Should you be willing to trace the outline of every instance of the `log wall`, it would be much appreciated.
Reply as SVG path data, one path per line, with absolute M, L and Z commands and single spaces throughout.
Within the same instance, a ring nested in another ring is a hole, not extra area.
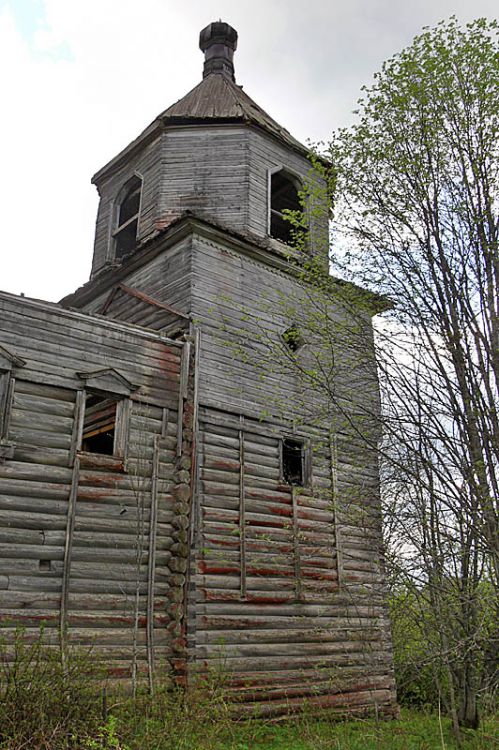
M 303 288 L 293 276 L 196 235 L 193 239 L 192 315 L 200 327 L 199 380 L 199 490 L 197 502 L 195 589 L 191 601 L 189 625 L 192 669 L 203 673 L 225 672 L 235 699 L 252 711 L 256 703 L 264 714 L 297 708 L 304 699 L 340 710 L 368 711 L 380 706 L 387 714 L 395 710 L 389 631 L 383 575 L 378 471 L 375 452 L 356 436 L 358 429 L 372 429 L 379 406 L 370 324 L 361 315 L 360 325 L 347 325 L 345 308 L 331 298 L 330 323 L 338 326 L 334 353 L 335 408 L 323 419 L 324 395 L 306 390 L 295 368 L 269 362 L 265 371 L 257 363 L 266 342 L 275 345 L 305 302 Z M 311 467 L 310 480 L 305 487 L 293 487 L 284 481 L 280 456 L 280 441 L 291 434 L 303 440 Z M 345 332 L 354 328 L 357 336 L 350 341 Z M 316 343 L 310 340 L 305 348 L 311 352 Z
M 0 602 L 2 635 L 9 637 L 21 626 L 27 638 L 36 638 L 43 624 L 45 640 L 64 651 L 74 646 L 92 649 L 92 658 L 100 660 L 114 677 L 129 679 L 134 671 L 151 680 L 155 671 L 167 675 L 184 657 L 175 640 L 176 603 L 182 600 L 186 562 L 181 536 L 187 524 L 182 500 L 189 488 L 190 444 L 186 428 L 186 368 L 187 346 L 126 325 L 63 310 L 57 306 L 0 294 L 0 347 L 20 361 L 11 370 L 13 385 L 8 429 L 1 442 L 10 448 L 9 456 L 0 460 Z M 78 373 L 111 368 L 134 385 L 129 399 L 120 400 L 124 449 L 119 457 L 90 453 L 78 449 L 78 422 L 85 386 Z
M 394 709 L 394 687 L 390 656 L 390 644 L 381 572 L 377 499 L 359 489 L 357 466 L 351 451 L 344 450 L 344 436 L 337 436 L 339 450 L 334 450 L 329 433 L 303 427 L 297 434 L 309 442 L 312 468 L 308 487 L 292 487 L 284 482 L 280 471 L 279 439 L 289 434 L 289 425 L 254 419 L 219 410 L 200 407 L 200 473 L 197 520 L 197 559 L 196 594 L 189 622 L 193 673 L 222 675 L 234 701 L 242 703 L 241 711 L 275 713 L 297 709 L 305 699 L 313 704 L 360 712 L 373 710 L 375 704 L 387 714 Z
M 383 581 L 378 476 L 375 454 L 355 434 L 379 409 L 370 320 L 362 313 L 355 340 L 349 340 L 347 313 L 340 301 L 331 300 L 330 323 L 338 329 L 333 341 L 335 398 L 342 418 L 330 412 L 328 420 L 322 420 L 323 396 L 305 389 L 295 370 L 270 363 L 262 370 L 260 359 L 265 341 L 275 344 L 301 311 L 310 303 L 294 276 L 198 232 L 183 244 L 182 262 L 190 268 L 189 309 L 198 331 L 197 398 L 199 405 L 197 472 L 193 487 L 190 578 L 186 637 L 189 657 L 189 680 L 221 671 L 243 711 L 256 704 L 265 712 L 277 712 L 300 705 L 304 698 L 341 710 L 367 711 L 377 704 L 385 713 L 395 710 L 389 631 Z M 279 441 L 292 434 L 306 441 L 312 469 L 310 481 L 305 488 L 294 488 L 283 481 Z M 155 271 L 167 258 L 171 248 L 125 281 L 164 299 L 163 277 Z M 317 342 L 310 339 L 299 357 L 314 353 Z

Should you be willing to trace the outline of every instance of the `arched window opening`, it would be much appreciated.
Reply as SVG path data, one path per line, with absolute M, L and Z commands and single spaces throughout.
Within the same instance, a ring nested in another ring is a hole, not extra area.
M 301 187 L 299 180 L 283 170 L 271 174 L 270 199 L 270 236 L 288 244 L 292 243 L 293 237 L 293 226 L 285 214 L 285 210 L 296 211 L 301 212 L 302 209 L 299 197 L 299 191 Z
M 139 217 L 142 182 L 139 177 L 134 176 L 126 185 L 122 192 L 122 197 L 118 205 L 117 218 L 117 225 L 113 234 L 115 239 L 115 258 L 120 259 L 126 255 L 135 251 L 137 244 L 138 221 Z

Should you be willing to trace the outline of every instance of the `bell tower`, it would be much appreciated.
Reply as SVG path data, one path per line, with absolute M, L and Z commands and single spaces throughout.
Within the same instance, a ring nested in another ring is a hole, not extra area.
M 200 32 L 200 46 L 205 56 L 202 82 L 162 113 L 132 142 L 92 178 L 100 194 L 91 280 L 63 301 L 65 305 L 155 331 L 187 344 L 195 386 L 189 389 L 185 359 L 179 373 L 169 361 L 154 361 L 180 381 L 180 404 L 187 418 L 184 434 L 192 438 L 193 452 L 181 465 L 182 494 L 176 498 L 173 521 L 189 562 L 175 572 L 185 597 L 174 605 L 181 632 L 172 645 L 185 655 L 186 680 L 226 665 L 228 689 L 236 693 L 239 704 L 259 703 L 266 714 L 287 710 L 305 700 L 337 710 L 396 712 L 381 549 L 379 481 L 374 433 L 368 444 L 359 442 L 358 418 L 376 415 L 380 406 L 370 317 L 380 309 L 380 298 L 353 289 L 327 276 L 328 210 L 324 178 L 312 170 L 308 150 L 252 100 L 236 82 L 233 62 L 239 36 L 229 24 L 215 21 Z M 321 286 L 331 339 L 318 335 L 318 319 L 307 329 L 311 284 L 296 271 L 304 251 L 323 260 Z M 304 386 L 297 373 L 313 366 L 329 372 L 336 403 Z M 293 248 L 288 211 L 303 210 L 308 237 L 300 253 Z M 287 369 L 276 359 L 262 372 L 258 357 L 267 345 L 298 366 Z M 354 346 L 343 333 L 354 328 L 358 336 Z
M 92 269 L 92 279 L 110 268 L 125 264 L 137 255 L 145 244 L 188 213 L 223 226 L 228 230 L 265 244 L 277 254 L 288 252 L 290 224 L 284 219 L 286 210 L 301 210 L 299 195 L 306 190 L 312 173 L 308 150 L 252 100 L 235 80 L 234 59 L 238 36 L 236 30 L 225 22 L 213 22 L 201 31 L 199 45 L 205 56 L 202 80 L 196 87 L 162 113 L 131 143 L 97 173 L 93 179 L 100 195 Z M 310 217 L 310 233 L 311 251 L 327 254 L 327 212 L 327 205 L 318 219 L 316 209 Z M 313 180 L 320 183 L 321 178 L 314 174 Z

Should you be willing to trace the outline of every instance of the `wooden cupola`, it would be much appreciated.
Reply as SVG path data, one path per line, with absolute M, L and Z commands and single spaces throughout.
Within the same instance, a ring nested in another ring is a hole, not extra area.
M 93 179 L 100 195 L 92 270 L 92 277 L 113 265 L 121 265 L 138 252 L 145 242 L 164 230 L 186 213 L 207 220 L 251 240 L 267 242 L 277 250 L 280 244 L 289 242 L 289 232 L 283 221 L 286 209 L 299 207 L 299 195 L 310 177 L 309 150 L 256 104 L 236 82 L 233 61 L 238 39 L 237 31 L 228 24 L 220 21 L 210 24 L 200 32 L 200 47 L 205 56 L 202 81 L 186 95 L 163 112 L 130 144 L 97 173 Z M 313 218 L 312 244 L 327 246 L 327 210 L 322 219 Z

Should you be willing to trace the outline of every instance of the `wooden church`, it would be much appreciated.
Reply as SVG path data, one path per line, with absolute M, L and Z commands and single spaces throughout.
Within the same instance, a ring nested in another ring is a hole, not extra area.
M 73 648 L 90 648 L 114 681 L 142 680 L 152 686 L 170 680 L 188 688 L 207 675 L 222 674 L 227 691 L 243 711 L 273 714 L 300 708 L 304 701 L 342 711 L 395 713 L 396 707 L 381 547 L 379 480 L 375 449 L 359 440 L 352 425 L 360 408 L 374 412 L 379 408 L 370 317 L 380 309 L 374 302 L 365 317 L 363 345 L 366 377 L 352 389 L 348 341 L 335 352 L 344 421 L 311 418 L 302 384 L 292 369 L 260 370 L 256 354 L 262 337 L 291 347 L 291 357 L 307 356 L 317 344 L 301 337 L 284 299 L 300 304 L 305 286 L 294 259 L 287 210 L 300 208 L 299 196 L 312 171 L 308 150 L 272 119 L 235 82 L 233 60 L 238 34 L 228 24 L 216 21 L 201 31 L 200 46 L 205 56 L 202 82 L 162 114 L 93 178 L 100 197 L 90 281 L 57 304 L 0 293 L 0 636 L 8 638 L 19 627 L 34 638 L 43 624 L 45 640 L 66 655 Z M 310 212 L 307 240 L 310 253 L 327 261 L 328 212 Z M 334 298 L 343 285 L 331 279 L 330 306 L 340 329 L 348 312 Z

